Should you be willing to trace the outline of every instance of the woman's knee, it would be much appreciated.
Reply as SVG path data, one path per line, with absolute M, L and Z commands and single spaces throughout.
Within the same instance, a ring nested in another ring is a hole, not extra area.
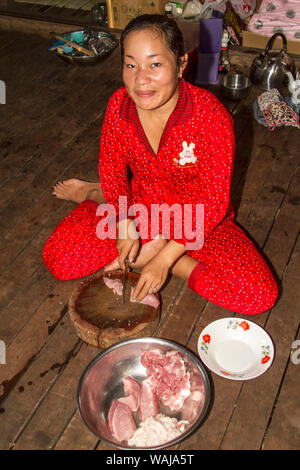
M 55 231 L 49 238 L 45 244 L 42 255 L 44 263 L 47 268 L 56 279 L 64 281 L 74 279 L 78 279 L 92 274 L 101 269 L 100 265 L 102 258 L 98 256 L 97 250 L 88 250 L 79 243 L 73 242 L 66 237 L 60 238 Z M 84 245 L 88 245 L 87 241 Z
M 278 284 L 273 276 L 269 275 L 268 278 L 264 278 L 260 283 L 254 282 L 253 284 L 249 283 L 247 287 L 252 292 L 251 295 L 247 295 L 246 299 L 241 299 L 240 306 L 235 312 L 238 313 L 248 315 L 254 315 L 261 314 L 273 308 L 278 298 L 279 292 Z
M 268 280 L 268 282 L 267 286 L 263 286 L 262 288 L 264 289 L 261 294 L 261 297 L 262 313 L 273 308 L 278 298 L 279 293 L 279 289 L 278 284 L 274 277 L 272 276 L 273 277 Z
M 48 239 L 44 246 L 43 250 L 42 255 L 43 260 L 46 267 L 49 271 L 56 279 L 61 280 L 65 280 L 60 269 L 59 268 L 59 256 L 60 258 L 57 248 L 56 250 L 52 243 L 50 239 Z
M 44 263 L 46 267 L 55 278 L 59 280 L 64 281 L 76 278 L 73 273 L 72 265 L 68 261 L 68 255 L 58 248 L 60 246 L 55 245 L 50 237 L 47 241 L 44 246 L 42 255 Z
M 228 277 L 226 282 L 224 276 L 217 276 L 215 271 L 211 271 L 205 263 L 199 262 L 192 272 L 188 280 L 188 284 L 190 288 L 208 300 L 227 309 L 239 314 L 248 315 L 253 315 L 260 314 L 272 308 L 277 300 L 279 291 L 277 283 L 268 267 L 260 272 L 254 278 L 254 273 L 243 271 L 239 272 L 236 270 L 234 276 Z

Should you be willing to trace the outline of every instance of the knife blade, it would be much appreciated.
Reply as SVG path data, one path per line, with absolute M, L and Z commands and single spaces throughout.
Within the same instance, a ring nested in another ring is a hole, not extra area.
M 122 299 L 122 304 L 126 303 L 125 302 L 126 287 L 127 285 L 128 273 L 130 269 L 130 265 L 128 260 L 126 258 L 125 263 L 125 271 L 123 279 Z

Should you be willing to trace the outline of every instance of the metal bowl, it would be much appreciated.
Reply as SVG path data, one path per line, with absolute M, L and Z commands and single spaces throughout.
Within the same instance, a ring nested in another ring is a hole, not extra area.
M 172 350 L 179 352 L 184 360 L 186 368 L 193 378 L 190 384 L 197 383 L 202 388 L 204 398 L 195 402 L 194 415 L 182 434 L 176 438 L 155 447 L 147 447 L 147 449 L 160 449 L 174 445 L 192 433 L 202 422 L 207 412 L 211 394 L 208 376 L 204 368 L 196 356 L 181 345 L 165 339 L 146 337 L 127 340 L 111 346 L 96 356 L 85 369 L 79 381 L 77 393 L 77 405 L 79 413 L 84 422 L 93 433 L 102 440 L 120 449 L 137 449 L 137 447 L 130 447 L 125 441 L 119 442 L 112 434 L 109 428 L 107 417 L 112 401 L 117 398 L 124 396 L 122 380 L 127 375 L 140 382 L 147 377 L 145 368 L 141 365 L 140 358 L 143 351 L 158 350 L 162 353 Z M 181 410 L 175 414 L 170 411 L 166 413 L 166 407 L 160 411 L 164 414 L 181 419 L 185 409 L 189 405 L 187 397 Z
M 224 97 L 234 100 L 239 100 L 243 99 L 247 97 L 250 91 L 251 87 L 251 80 L 247 77 L 241 74 L 229 74 L 222 77 L 221 82 L 221 92 Z
M 67 49 L 61 46 L 62 51 L 55 50 L 51 50 L 57 41 L 54 37 L 50 42 L 48 50 L 57 56 L 61 59 L 70 63 L 75 63 L 79 65 L 94 65 L 112 53 L 114 49 L 118 46 L 118 39 L 112 33 L 91 28 L 84 29 L 66 32 L 60 35 L 67 38 L 72 34 L 83 34 L 83 41 L 81 45 L 86 48 L 90 48 L 91 42 L 97 53 L 93 56 L 84 55 L 74 49 L 72 53 L 65 53 Z

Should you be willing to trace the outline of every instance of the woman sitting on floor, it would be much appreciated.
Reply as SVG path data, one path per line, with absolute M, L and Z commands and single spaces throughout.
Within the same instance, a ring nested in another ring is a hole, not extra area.
M 101 187 L 107 204 L 112 204 L 117 216 L 118 239 L 99 237 L 99 224 L 105 213 L 97 211 L 101 198 L 98 184 L 73 179 L 57 184 L 52 194 L 58 198 L 72 200 L 79 204 L 57 227 L 47 241 L 43 252 L 44 262 L 52 274 L 60 280 L 80 278 L 96 272 L 103 268 L 107 271 L 125 267 L 124 261 L 128 259 L 134 267 L 142 268 L 140 278 L 132 295 L 139 301 L 147 294 L 160 290 L 170 272 L 187 281 L 190 288 L 213 303 L 241 314 L 259 314 L 271 308 L 275 303 L 278 293 L 277 284 L 266 262 L 242 230 L 234 223 L 234 215 L 230 200 L 230 185 L 233 165 L 235 141 L 231 116 L 220 102 L 209 92 L 185 82 L 182 75 L 187 63 L 187 54 L 184 54 L 182 34 L 173 20 L 161 15 L 144 15 L 131 20 L 121 35 L 121 47 L 124 86 L 115 92 L 108 103 L 102 130 L 99 160 L 99 172 Z M 167 236 L 160 222 L 159 230 L 149 236 L 149 229 L 153 220 L 153 209 L 163 205 L 170 208 L 180 207 L 190 223 L 195 238 L 199 225 L 202 230 L 199 243 L 192 243 L 192 237 L 187 236 L 187 220 L 182 221 L 172 211 L 170 232 Z M 127 215 L 130 206 L 147 208 L 147 214 L 141 209 L 138 221 L 139 239 L 132 227 L 132 218 L 119 212 L 119 200 L 126 201 Z M 129 182 L 127 168 L 131 170 L 133 176 Z

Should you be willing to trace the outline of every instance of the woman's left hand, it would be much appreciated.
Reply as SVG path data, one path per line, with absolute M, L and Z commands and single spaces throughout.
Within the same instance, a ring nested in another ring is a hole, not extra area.
M 136 285 L 132 295 L 132 298 L 140 302 L 147 294 L 151 294 L 159 291 L 165 282 L 167 278 L 170 267 L 169 262 L 159 253 L 154 257 L 144 266 L 140 277 Z

